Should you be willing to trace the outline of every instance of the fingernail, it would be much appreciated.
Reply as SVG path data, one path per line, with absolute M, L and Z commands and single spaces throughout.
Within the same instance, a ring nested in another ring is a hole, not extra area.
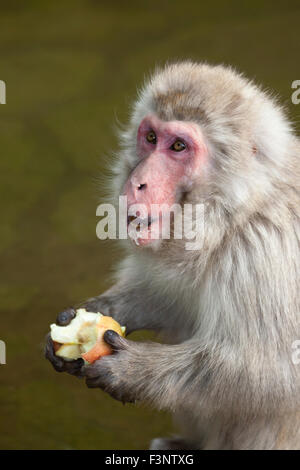
M 74 317 L 75 317 L 76 313 L 74 310 L 74 309 L 71 308 L 67 310 L 59 313 L 56 320 L 56 323 L 61 326 L 67 326 Z
M 112 340 L 116 337 L 116 333 L 112 330 L 107 330 L 105 333 L 105 338 L 110 339 L 108 340 Z

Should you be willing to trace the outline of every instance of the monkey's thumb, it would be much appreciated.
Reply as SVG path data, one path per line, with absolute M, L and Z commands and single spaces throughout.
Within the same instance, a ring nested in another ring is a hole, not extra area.
M 106 343 L 110 345 L 112 347 L 113 351 L 116 351 L 121 349 L 125 349 L 126 341 L 126 340 L 119 335 L 119 334 L 112 330 L 106 330 L 103 337 Z

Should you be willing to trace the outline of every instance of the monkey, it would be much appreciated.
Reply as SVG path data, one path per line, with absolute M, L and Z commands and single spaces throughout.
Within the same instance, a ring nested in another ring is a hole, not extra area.
M 116 269 L 115 282 L 109 290 L 84 302 L 85 309 L 110 315 L 127 328 L 127 333 L 141 329 L 153 331 L 159 335 L 157 341 L 140 342 L 121 337 L 108 329 L 104 339 L 113 348 L 113 354 L 102 358 L 91 365 L 84 365 L 82 360 L 67 362 L 55 356 L 51 337 L 46 340 L 46 356 L 56 369 L 84 378 L 88 387 L 101 389 L 122 402 L 143 402 L 172 413 L 181 434 L 153 440 L 149 449 L 163 450 L 182 449 L 300 449 L 299 377 L 300 367 L 292 362 L 292 343 L 299 338 L 300 244 L 300 142 L 284 110 L 275 97 L 232 67 L 184 61 L 168 64 L 154 72 L 144 85 L 133 107 L 129 123 L 121 133 L 119 157 L 114 165 L 112 191 L 115 198 L 122 194 L 127 196 L 129 206 L 142 202 L 147 208 L 154 202 L 169 207 L 173 204 L 204 204 L 204 228 L 201 247 L 196 250 L 185 250 L 186 237 L 154 240 L 146 236 L 157 228 L 159 221 L 151 219 L 146 227 L 142 225 L 139 243 L 123 240 L 125 255 Z M 57 324 L 66 324 L 76 315 L 73 308 L 58 314 Z

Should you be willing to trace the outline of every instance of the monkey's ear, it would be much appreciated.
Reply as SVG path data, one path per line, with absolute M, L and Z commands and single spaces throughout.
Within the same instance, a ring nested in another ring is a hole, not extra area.
M 117 351 L 123 349 L 127 348 L 126 347 L 127 340 L 126 340 L 119 335 L 119 334 L 112 330 L 107 330 L 104 334 L 103 339 L 104 337 L 105 342 L 111 346 L 113 350 L 113 351 Z

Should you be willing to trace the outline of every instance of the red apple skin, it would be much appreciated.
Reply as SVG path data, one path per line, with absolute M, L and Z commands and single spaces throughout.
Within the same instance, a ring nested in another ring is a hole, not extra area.
M 102 357 L 108 355 L 112 354 L 112 350 L 110 346 L 104 341 L 103 337 L 105 332 L 109 329 L 117 332 L 120 336 L 124 336 L 124 334 L 119 323 L 115 321 L 112 317 L 106 316 L 102 316 L 97 326 L 98 330 L 99 330 L 98 339 L 95 345 L 90 350 L 85 353 L 81 355 L 84 360 L 91 364 Z
M 53 342 L 53 347 L 55 354 L 58 350 L 63 344 L 55 341 L 54 341 Z
M 97 325 L 98 333 L 98 338 L 96 344 L 88 351 L 86 353 L 82 353 L 81 356 L 84 360 L 91 364 L 102 357 L 108 355 L 112 354 L 112 350 L 110 346 L 105 342 L 103 337 L 105 332 L 109 329 L 117 332 L 120 336 L 124 336 L 124 334 L 119 323 L 115 321 L 112 317 L 106 316 L 102 316 L 99 321 Z M 53 341 L 53 346 L 55 354 L 63 344 Z
M 109 355 L 113 352 L 112 351 L 111 347 L 104 341 L 103 336 L 107 328 L 103 327 L 99 329 L 99 336 L 97 341 L 93 348 L 86 352 L 81 355 L 83 359 L 90 363 L 90 364 L 94 362 L 103 356 Z

